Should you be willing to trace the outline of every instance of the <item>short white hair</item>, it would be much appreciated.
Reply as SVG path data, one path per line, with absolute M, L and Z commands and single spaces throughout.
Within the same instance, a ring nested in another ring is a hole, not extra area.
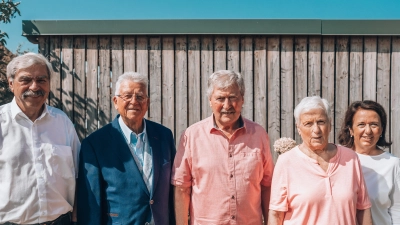
M 131 81 L 133 82 L 143 84 L 146 89 L 146 93 L 147 95 L 148 80 L 147 76 L 139 74 L 140 73 L 134 72 L 126 72 L 119 76 L 117 81 L 116 84 L 115 95 L 118 95 L 121 84 L 126 81 Z
M 327 100 L 322 98 L 319 96 L 310 96 L 312 97 L 307 97 L 303 98 L 299 104 L 295 107 L 294 112 L 295 121 L 297 125 L 298 125 L 300 121 L 299 120 L 301 114 L 315 109 L 323 109 L 330 122 L 331 120 L 329 112 L 330 111 L 329 107 L 329 104 Z
M 12 80 L 14 79 L 19 70 L 27 69 L 28 68 L 35 65 L 42 65 L 46 67 L 48 73 L 49 79 L 53 72 L 52 66 L 49 62 L 43 55 L 31 52 L 19 56 L 15 57 L 7 66 L 7 70 L 6 75 L 7 73 L 7 79 Z
M 243 77 L 238 73 L 234 71 L 228 70 L 219 70 L 210 75 L 209 79 L 208 80 L 208 84 L 207 95 L 209 99 L 210 99 L 215 87 L 216 87 L 223 90 L 228 88 L 234 85 L 237 85 L 242 96 L 244 96 L 245 92 L 245 87 Z

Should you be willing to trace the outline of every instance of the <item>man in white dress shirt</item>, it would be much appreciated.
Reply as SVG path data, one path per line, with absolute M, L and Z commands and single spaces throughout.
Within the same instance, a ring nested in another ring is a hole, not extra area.
M 0 106 L 0 224 L 10 225 L 15 224 L 43 224 L 62 225 L 71 224 L 71 214 L 74 205 L 75 189 L 75 181 L 77 174 L 77 159 L 80 143 L 73 125 L 66 115 L 61 110 L 45 105 L 50 89 L 50 77 L 52 73 L 52 66 L 41 54 L 27 53 L 12 60 L 7 67 L 7 77 L 10 88 L 14 95 L 12 102 Z

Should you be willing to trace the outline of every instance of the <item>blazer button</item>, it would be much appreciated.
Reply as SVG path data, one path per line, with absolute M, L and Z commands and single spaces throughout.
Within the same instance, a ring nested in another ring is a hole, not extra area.
M 154 204 L 154 200 L 150 200 L 149 202 L 151 205 Z

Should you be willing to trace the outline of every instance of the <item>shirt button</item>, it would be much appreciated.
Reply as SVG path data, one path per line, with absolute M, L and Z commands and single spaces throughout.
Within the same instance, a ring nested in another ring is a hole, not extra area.
M 235 199 L 235 198 L 233 194 L 231 198 L 234 199 Z
M 229 157 L 232 157 L 232 154 L 230 154 Z
M 233 178 L 233 174 L 232 175 L 231 173 L 230 178 Z
M 149 202 L 151 205 L 154 204 L 154 200 L 150 200 Z
M 232 214 L 231 219 L 235 219 L 235 216 L 233 215 Z

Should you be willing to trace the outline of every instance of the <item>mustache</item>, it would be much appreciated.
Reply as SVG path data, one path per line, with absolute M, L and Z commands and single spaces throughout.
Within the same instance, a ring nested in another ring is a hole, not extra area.
M 228 110 L 221 110 L 220 113 L 235 113 L 236 111 L 232 109 Z
M 34 97 L 43 96 L 45 95 L 44 91 L 39 90 L 37 91 L 27 90 L 29 91 L 24 92 L 22 95 L 23 98 L 28 97 Z

